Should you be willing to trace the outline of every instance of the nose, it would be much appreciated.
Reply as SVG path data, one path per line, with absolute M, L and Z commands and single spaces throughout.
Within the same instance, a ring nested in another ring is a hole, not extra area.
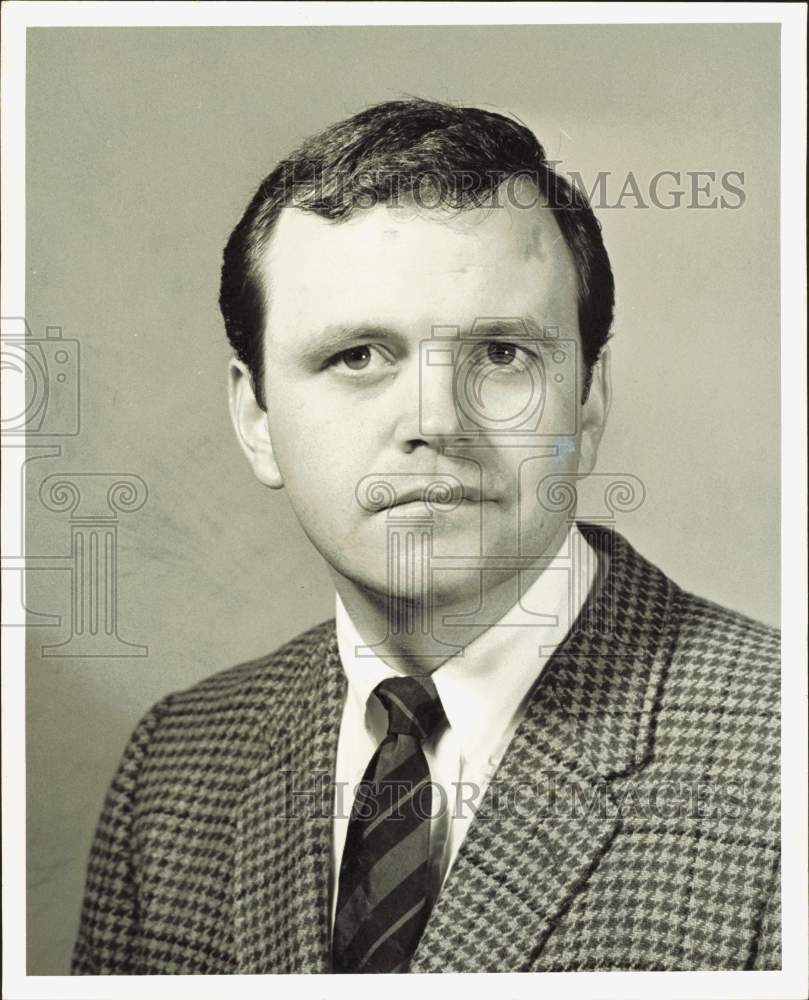
M 419 447 L 430 447 L 437 450 L 442 450 L 450 445 L 472 441 L 474 437 L 461 421 L 457 404 L 454 365 L 450 364 L 414 367 L 411 377 L 402 386 L 402 410 L 396 429 L 397 443 L 408 453 Z

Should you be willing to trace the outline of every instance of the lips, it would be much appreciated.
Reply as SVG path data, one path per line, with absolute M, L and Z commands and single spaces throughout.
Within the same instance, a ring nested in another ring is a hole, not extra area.
M 375 513 L 412 504 L 421 504 L 430 509 L 440 510 L 455 509 L 465 503 L 479 503 L 492 498 L 482 492 L 476 484 L 466 483 L 454 475 L 443 473 L 391 473 L 367 475 L 359 482 L 356 491 L 356 498 L 361 507 L 368 512 Z
M 391 503 L 380 509 L 388 509 L 411 503 L 421 502 L 430 506 L 443 506 L 456 505 L 464 501 L 479 503 L 481 499 L 481 492 L 477 487 L 451 486 L 440 482 L 420 489 L 414 489 L 406 490 Z

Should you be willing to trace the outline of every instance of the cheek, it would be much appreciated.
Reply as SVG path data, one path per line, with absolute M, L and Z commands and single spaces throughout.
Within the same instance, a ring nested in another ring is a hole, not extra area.
M 556 447 L 556 454 L 524 459 L 519 468 L 520 519 L 524 528 L 530 525 L 535 527 L 542 522 L 555 523 L 571 514 L 573 508 L 568 509 L 568 501 L 577 491 L 577 475 L 579 460 L 577 439 L 573 436 L 560 435 L 546 439 L 548 444 Z
M 333 406 L 326 406 L 312 395 L 311 399 L 279 400 L 270 413 L 271 434 L 275 456 L 291 500 L 299 507 L 308 509 L 319 508 L 329 496 L 335 502 L 344 503 L 353 492 L 357 481 L 362 475 L 362 439 L 349 418 L 336 412 Z

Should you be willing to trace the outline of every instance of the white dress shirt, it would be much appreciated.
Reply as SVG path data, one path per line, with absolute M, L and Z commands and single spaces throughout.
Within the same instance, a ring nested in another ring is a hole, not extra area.
M 556 557 L 506 615 L 432 673 L 448 723 L 423 745 L 433 782 L 444 794 L 435 789 L 429 851 L 441 884 L 445 881 L 484 793 L 524 713 L 526 697 L 546 663 L 580 612 L 596 576 L 596 557 L 574 523 Z M 356 786 L 360 782 L 370 760 L 387 733 L 387 714 L 372 692 L 382 680 L 401 675 L 376 656 L 370 655 L 338 595 L 336 601 L 336 628 L 339 653 L 348 684 L 337 749 L 332 869 L 332 923 L 335 914 L 340 866 Z M 585 550 L 590 558 L 579 557 Z

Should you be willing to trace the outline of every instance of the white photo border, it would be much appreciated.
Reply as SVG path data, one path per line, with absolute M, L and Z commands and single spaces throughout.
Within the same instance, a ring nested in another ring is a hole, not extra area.
M 497 991 L 503 997 L 554 996 L 629 1000 L 654 995 L 662 999 L 804 997 L 809 977 L 806 930 L 809 921 L 807 871 L 807 528 L 805 164 L 806 154 L 806 6 L 774 3 L 378 3 L 42 2 L 13 0 L 2 7 L 2 316 L 25 316 L 25 113 L 26 31 L 29 26 L 269 26 L 570 24 L 773 23 L 781 24 L 781 202 L 782 630 L 783 634 L 782 721 L 783 970 L 762 972 L 589 972 L 468 975 L 448 974 L 418 982 L 422 995 Z M 150 976 L 84 977 L 26 975 L 25 858 L 25 628 L 2 629 L 3 956 L 3 995 L 18 1000 L 50 998 L 173 997 L 266 996 L 268 989 L 313 999 L 325 995 L 357 998 L 377 992 L 380 983 L 353 976 Z M 22 485 L 4 480 L 2 503 L 3 551 L 23 552 Z M 2 389 L 10 412 L 22 412 L 25 387 L 22 376 L 3 370 Z M 414 987 L 409 976 L 386 977 L 385 992 L 392 998 L 406 995 Z M 3 592 L 3 619 L 11 596 Z

